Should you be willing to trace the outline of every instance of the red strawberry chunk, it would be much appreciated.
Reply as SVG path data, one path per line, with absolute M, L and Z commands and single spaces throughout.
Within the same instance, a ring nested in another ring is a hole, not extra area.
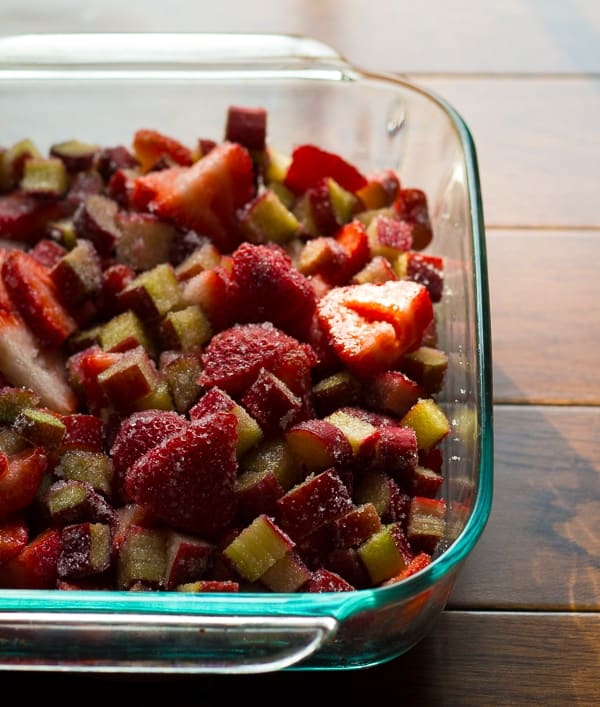
M 319 321 L 329 336 L 332 346 L 342 361 L 359 375 L 372 376 L 395 365 L 401 355 L 419 345 L 424 331 L 433 318 L 433 308 L 427 289 L 422 285 L 409 281 L 389 281 L 378 284 L 367 283 L 336 288 L 327 293 L 318 304 Z
M 175 139 L 158 131 L 150 129 L 140 129 L 134 133 L 133 146 L 136 158 L 139 162 L 141 171 L 145 173 L 161 160 L 165 160 L 183 166 L 189 166 L 193 164 L 192 152 L 184 145 Z
M 19 312 L 34 333 L 44 344 L 54 347 L 63 343 L 77 328 L 77 324 L 61 304 L 54 284 L 46 268 L 27 253 L 16 250 L 8 252 L 2 263 L 1 274 L 6 289 Z
M 315 293 L 308 279 L 293 267 L 291 259 L 281 247 L 244 243 L 237 248 L 233 255 L 231 276 L 233 285 L 232 295 L 233 299 L 232 305 L 238 323 L 269 321 L 275 326 L 284 330 L 306 330 L 312 318 L 316 303 Z
M 18 513 L 8 517 L 0 522 L 0 565 L 18 555 L 28 542 L 29 536 L 29 531 L 28 526 L 22 513 Z
M 236 443 L 237 439 L 237 419 L 234 414 L 220 412 L 192 422 L 180 432 L 170 436 L 144 454 L 126 471 L 125 484 L 126 494 L 173 528 L 213 539 L 230 524 L 235 514 L 235 481 L 237 474 Z
M 292 160 L 287 172 L 284 182 L 287 188 L 296 194 L 300 194 L 315 186 L 326 177 L 330 177 L 342 187 L 349 191 L 354 192 L 366 185 L 367 181 L 364 175 L 359 172 L 357 168 L 335 153 L 329 152 L 309 143 L 294 148 L 292 155 Z
M 176 225 L 210 236 L 219 250 L 229 253 L 240 241 L 236 216 L 236 211 L 255 194 L 255 180 L 252 162 L 247 150 L 240 145 L 224 141 L 190 167 L 179 166 L 149 173 L 137 178 L 134 182 L 131 197 L 133 205 L 139 209 L 146 209 L 163 218 L 172 220 Z
M 4 519 L 13 514 L 24 509 L 31 503 L 35 496 L 48 465 L 46 452 L 41 448 L 34 448 L 9 457 L 0 451 L 0 519 Z
M 67 414 L 75 410 L 77 403 L 76 397 L 66 380 L 61 359 L 50 352 L 41 351 L 38 343 L 31 332 L 20 318 L 4 308 L 2 286 L 0 280 L 0 367 L 3 379 L 15 386 L 23 386 L 29 388 L 39 395 L 42 402 L 56 411 Z
M 117 432 L 110 451 L 113 464 L 113 491 L 119 499 L 123 501 L 123 485 L 127 469 L 138 459 L 149 450 L 169 437 L 184 430 L 190 424 L 184 417 L 172 411 L 166 411 L 150 409 L 133 413 L 123 420 Z
M 57 564 L 62 549 L 61 532 L 58 528 L 49 528 L 41 533 L 28 543 L 17 556 L 0 566 L 0 587 L 26 589 L 50 589 L 55 587 L 57 579 Z
M 199 384 L 207 387 L 218 386 L 232 395 L 242 393 L 255 381 L 261 369 L 266 369 L 285 382 L 295 394 L 302 395 L 310 385 L 310 370 L 318 362 L 311 347 L 298 341 L 276 328 L 270 322 L 259 324 L 237 325 L 215 335 L 203 353 L 202 360 L 204 368 L 199 378 Z

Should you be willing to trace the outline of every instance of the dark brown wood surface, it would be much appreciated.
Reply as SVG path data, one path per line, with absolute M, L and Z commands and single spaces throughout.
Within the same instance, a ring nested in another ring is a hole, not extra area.
M 288 673 L 235 678 L 203 677 L 180 679 L 37 676 L 33 681 L 7 674 L 2 685 L 19 687 L 23 705 L 40 688 L 63 704 L 80 704 L 94 694 L 105 701 L 117 694 L 143 705 L 185 700 L 194 705 L 242 704 L 253 696 L 261 704 L 326 705 L 334 694 L 336 704 L 380 703 L 431 705 L 600 705 L 600 3 L 596 0 L 478 2 L 474 0 L 424 0 L 412 3 L 377 0 L 252 0 L 222 0 L 218 3 L 158 2 L 104 0 L 93 7 L 71 0 L 4 0 L 0 9 L 0 34 L 47 31 L 219 31 L 288 32 L 315 37 L 332 45 L 349 60 L 368 69 L 400 73 L 447 98 L 458 110 L 472 130 L 479 158 L 487 233 L 493 348 L 495 447 L 495 493 L 491 518 L 476 549 L 466 563 L 448 605 L 431 633 L 408 654 L 377 668 L 347 673 Z

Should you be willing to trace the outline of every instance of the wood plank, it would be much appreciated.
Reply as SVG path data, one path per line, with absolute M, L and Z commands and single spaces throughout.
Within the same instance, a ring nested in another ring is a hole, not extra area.
M 307 2 L 303 0 L 254 0 L 250 2 L 223 0 L 217 3 L 191 3 L 186 0 L 129 2 L 125 13 L 119 0 L 105 0 L 89 8 L 77 0 L 53 0 L 51 9 L 46 0 L 3 0 L 0 33 L 75 31 L 114 31 L 116 17 L 120 31 L 181 31 L 288 32 L 313 36 L 332 45 L 351 60 L 370 69 L 409 72 L 600 72 L 600 55 L 596 47 L 600 30 L 600 10 L 596 0 L 571 0 L 567 3 L 538 1 L 505 0 L 501 3 L 482 3 L 475 0 L 422 0 L 417 3 L 391 3 L 387 0 L 329 0 L 325 2 Z
M 600 405 L 600 300 L 598 296 L 598 263 L 600 259 L 600 232 L 496 231 L 487 232 L 489 284 L 490 288 L 495 401 L 504 403 L 519 402 Z
M 246 704 L 249 697 L 266 707 L 327 704 L 332 700 L 341 705 L 364 704 L 364 699 L 404 704 L 460 707 L 490 705 L 497 707 L 532 704 L 548 706 L 577 705 L 591 706 L 600 703 L 600 683 L 598 679 L 600 659 L 600 614 L 523 614 L 443 612 L 432 632 L 408 653 L 386 664 L 363 671 L 327 672 L 288 672 L 242 676 L 192 676 L 172 677 L 156 675 L 101 676 L 36 673 L 33 680 L 29 674 L 2 673 L 3 690 L 17 694 L 20 704 L 35 704 L 39 694 L 59 695 L 61 706 L 80 705 L 83 697 L 93 695 L 99 705 L 114 699 L 150 707 L 184 699 L 199 707 L 219 705 Z
M 452 608 L 512 609 L 600 610 L 600 435 L 600 408 L 510 407 L 495 407 L 494 498 L 489 522 L 472 554 L 467 560 L 460 573 L 449 603 Z
M 600 179 L 600 79 L 585 77 L 579 79 L 529 78 L 502 78 L 442 79 L 419 77 L 417 82 L 445 97 L 461 114 L 472 132 L 477 149 L 481 177 L 485 220 L 488 226 L 565 227 L 600 227 L 600 210 L 596 199 Z

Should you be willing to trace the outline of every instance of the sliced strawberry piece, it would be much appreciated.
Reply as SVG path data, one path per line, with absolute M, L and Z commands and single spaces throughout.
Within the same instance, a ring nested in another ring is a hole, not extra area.
M 50 589 L 56 587 L 57 575 L 57 563 L 62 549 L 61 532 L 58 528 L 51 528 L 42 532 L 27 544 L 17 556 L 0 566 L 0 587 L 24 589 Z
M 60 218 L 63 209 L 58 201 L 48 200 L 26 194 L 22 192 L 17 191 L 12 193 L 0 196 L 0 237 L 9 240 L 17 240 L 29 243 L 34 243 L 44 235 L 47 223 L 52 220 Z
M 228 526 L 235 514 L 235 481 L 237 474 L 236 445 L 237 435 L 237 417 L 232 413 L 219 412 L 192 422 L 182 431 L 171 436 L 145 453 L 128 469 L 125 479 L 125 493 L 173 528 L 210 538 L 214 538 Z
M 61 304 L 56 289 L 47 269 L 30 255 L 21 251 L 15 250 L 6 253 L 1 266 L 1 274 L 6 290 L 20 314 L 40 341 L 48 346 L 55 347 L 63 343 L 69 335 L 76 331 L 78 325 Z
M 231 272 L 232 290 L 232 305 L 238 323 L 269 321 L 275 326 L 291 334 L 308 330 L 316 305 L 316 297 L 308 279 L 293 267 L 291 259 L 281 247 L 274 245 L 258 245 L 243 243 L 234 252 Z
M 320 301 L 317 309 L 320 322 L 329 336 L 332 346 L 343 363 L 360 375 L 370 377 L 395 365 L 402 354 L 419 345 L 424 331 L 433 318 L 433 307 L 427 290 L 423 285 L 405 280 L 375 284 L 369 283 L 336 288 L 327 293 Z
M 266 322 L 261 324 L 237 325 L 214 336 L 203 353 L 202 360 L 204 368 L 199 379 L 199 384 L 207 387 L 216 386 L 233 395 L 243 392 L 254 382 L 262 367 L 280 378 L 298 395 L 302 395 L 310 384 L 310 368 L 316 364 L 316 357 L 311 347 L 298 341 L 276 328 L 271 324 Z
M 3 309 L 0 303 L 0 372 L 13 385 L 29 388 L 39 395 L 42 403 L 55 411 L 66 414 L 74 412 L 77 406 L 76 396 L 66 380 L 63 362 L 58 355 L 42 351 L 24 322 L 16 315 Z M 2 296 L 0 291 L 0 302 Z
M 123 420 L 114 439 L 110 452 L 113 463 L 114 474 L 113 479 L 113 492 L 120 501 L 125 502 L 123 495 L 123 483 L 127 469 L 139 458 L 154 446 L 171 436 L 184 430 L 190 424 L 184 417 L 172 411 L 152 410 L 137 411 Z
M 370 251 L 367 233 L 363 225 L 358 220 L 354 220 L 340 228 L 335 237 L 336 242 L 343 247 L 346 257 L 343 265 L 340 270 L 338 283 L 342 283 L 346 282 L 362 268 L 366 265 L 370 258 Z
M 325 178 L 330 177 L 343 188 L 351 192 L 355 192 L 367 184 L 367 178 L 359 172 L 357 168 L 335 153 L 329 152 L 311 144 L 305 144 L 294 148 L 292 155 L 292 160 L 287 172 L 284 182 L 285 186 L 296 194 L 301 194 L 310 188 L 315 186 Z
M 193 159 L 191 150 L 177 140 L 161 132 L 150 129 L 140 129 L 135 132 L 133 142 L 133 149 L 140 166 L 141 171 L 145 173 L 160 161 L 163 160 L 183 166 L 189 166 L 193 164 Z
M 150 173 L 137 178 L 134 182 L 131 198 L 134 206 L 139 209 L 147 209 L 161 217 L 172 220 L 176 225 L 210 236 L 218 249 L 224 252 L 231 252 L 240 241 L 236 216 L 236 211 L 253 196 L 255 189 L 255 180 L 252 162 L 247 150 L 238 144 L 225 142 L 216 147 L 190 167 L 174 167 Z
M 3 453 L 0 453 L 0 519 L 4 519 L 12 514 L 22 510 L 28 506 L 35 496 L 48 465 L 47 455 L 42 448 L 34 448 L 9 457 Z
M 22 513 L 17 513 L 6 518 L 0 522 L 0 565 L 17 556 L 26 545 L 29 538 L 29 531 L 27 523 Z

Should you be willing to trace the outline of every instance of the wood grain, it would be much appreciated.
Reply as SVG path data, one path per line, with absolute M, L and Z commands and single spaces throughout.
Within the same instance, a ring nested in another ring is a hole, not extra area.
M 456 608 L 493 609 L 553 609 L 563 611 L 600 610 L 600 409 L 594 408 L 517 407 L 495 407 L 494 499 L 490 519 L 478 544 L 459 575 L 449 606 Z
M 582 76 L 578 78 L 448 78 L 441 79 L 418 77 L 416 81 L 447 99 L 461 114 L 472 132 L 478 155 L 482 186 L 484 214 L 487 226 L 566 227 L 600 227 L 600 211 L 597 200 L 598 186 L 600 182 L 600 133 L 597 128 L 600 123 L 600 79 Z
M 384 0 L 290 0 L 241 2 L 237 0 L 221 0 L 217 3 L 171 0 L 167 3 L 150 0 L 129 0 L 126 13 L 120 0 L 105 0 L 101 3 L 82 3 L 77 0 L 3 0 L 0 33 L 97 31 L 132 31 L 283 32 L 308 35 L 329 43 L 351 60 L 371 69 L 405 72 L 414 71 L 436 73 L 461 72 L 600 72 L 598 40 L 600 17 L 596 0 L 571 0 L 563 4 L 541 0 L 506 0 L 493 6 L 473 0 L 421 0 L 413 3 Z
M 600 299 L 598 295 L 598 264 L 600 260 L 600 232 L 566 231 L 487 231 L 489 285 L 491 298 L 492 348 L 495 402 L 600 405 Z
M 591 707 L 599 702 L 600 614 L 568 614 L 468 613 L 447 611 L 442 614 L 432 632 L 408 653 L 389 663 L 362 671 L 313 673 L 287 672 L 264 675 L 232 676 L 161 677 L 157 675 L 137 676 L 89 676 L 39 673 L 34 677 L 16 673 L 3 673 L 2 678 L 3 691 L 18 695 L 20 704 L 33 704 L 40 692 L 59 696 L 62 706 L 79 705 L 92 694 L 100 705 L 118 699 L 119 703 L 142 704 L 146 707 L 184 701 L 197 707 L 213 707 L 254 702 L 266 707 L 321 705 L 325 704 L 362 705 L 366 699 L 382 700 L 382 704 L 419 705 L 423 707 L 503 707 L 535 704 L 547 707 L 573 705 Z

